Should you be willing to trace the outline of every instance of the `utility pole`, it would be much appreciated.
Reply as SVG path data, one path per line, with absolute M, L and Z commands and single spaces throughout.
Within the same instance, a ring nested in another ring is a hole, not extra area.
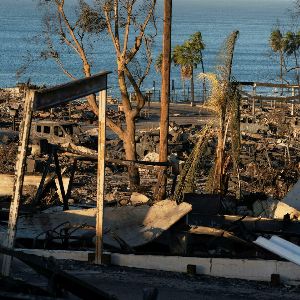
M 172 12 L 172 0 L 164 0 L 164 17 L 163 40 L 163 51 L 162 74 L 161 101 L 160 129 L 159 161 L 162 162 L 167 162 L 168 158 L 168 140 L 169 118 L 170 87 L 170 80 L 171 58 L 171 34 Z M 162 167 L 158 181 L 161 187 L 158 191 L 157 199 L 161 200 L 166 198 L 166 190 L 167 180 L 166 171 L 167 167 Z

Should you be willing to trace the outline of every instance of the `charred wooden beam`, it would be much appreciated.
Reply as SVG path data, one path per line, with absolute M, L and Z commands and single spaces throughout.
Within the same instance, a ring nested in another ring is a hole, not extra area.
M 58 154 L 57 156 L 57 151 L 54 147 L 53 149 L 53 156 L 55 164 L 55 169 L 57 176 L 59 184 L 60 192 L 62 196 L 63 202 L 63 208 L 64 210 L 68 210 L 69 208 L 68 203 L 68 199 L 66 198 L 66 194 L 63 183 L 61 171 L 59 163 Z
M 140 161 L 121 160 L 117 159 L 106 159 L 107 162 L 113 163 L 126 166 L 136 166 L 140 168 L 151 169 L 156 169 L 156 167 L 166 166 L 170 166 L 170 163 L 166 162 L 158 162 Z
M 199 213 L 194 213 L 192 212 L 187 215 L 186 221 L 188 225 L 195 226 L 200 226 L 216 228 L 221 229 L 225 227 L 228 228 L 236 222 L 241 222 L 246 229 L 252 232 L 259 233 L 276 234 L 281 235 L 296 236 L 300 236 L 300 221 L 290 221 L 284 220 L 263 218 L 251 217 L 246 217 L 230 215 L 203 215 Z
M 172 165 L 168 162 L 161 162 L 141 161 L 125 160 L 117 159 L 107 158 L 104 160 L 108 163 L 109 163 L 126 166 L 135 166 L 139 168 L 144 169 L 154 170 L 158 169 L 162 166 L 170 166 Z M 69 151 L 64 154 L 68 155 L 68 153 L 76 154 L 71 156 L 74 157 L 78 160 L 81 161 L 97 161 L 97 155 L 84 154 L 84 155 L 74 150 L 65 149 L 60 147 L 61 150 L 67 151 Z
M 246 241 L 234 235 L 234 233 L 226 231 L 226 230 L 209 227 L 201 226 L 192 226 L 187 232 L 191 234 L 202 235 L 208 235 L 218 237 L 222 237 L 227 238 L 235 242 L 248 246 L 251 244 Z
M 87 78 L 85 78 L 71 82 L 61 85 L 56 86 L 52 88 L 44 89 L 36 91 L 36 99 L 34 105 L 34 110 L 40 110 L 49 108 L 69 102 L 98 92 L 107 89 L 107 75 L 112 72 L 109 72 L 106 71 Z

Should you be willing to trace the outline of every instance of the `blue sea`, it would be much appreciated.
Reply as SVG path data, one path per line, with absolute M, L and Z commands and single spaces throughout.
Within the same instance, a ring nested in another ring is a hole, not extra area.
M 216 57 L 225 38 L 234 30 L 239 30 L 240 34 L 235 49 L 233 74 L 238 81 L 278 81 L 279 66 L 276 58 L 270 56 L 270 50 L 268 42 L 270 32 L 278 22 L 287 28 L 289 21 L 289 15 L 287 10 L 292 8 L 293 0 L 173 0 L 173 28 L 172 42 L 173 46 L 184 42 L 192 34 L 197 31 L 201 31 L 206 48 L 203 52 L 205 70 L 212 72 L 217 62 Z M 52 61 L 39 61 L 32 64 L 25 74 L 20 77 L 16 77 L 16 72 L 25 62 L 28 55 L 38 57 L 43 45 L 37 37 L 42 31 L 41 21 L 42 11 L 35 0 L 0 0 L 0 87 L 13 87 L 18 82 L 30 82 L 34 84 L 44 84 L 48 86 L 65 82 L 69 80 Z M 111 42 L 108 36 L 102 36 L 95 44 L 90 54 L 93 64 L 93 73 L 103 70 L 108 70 L 114 72 L 109 78 L 109 84 L 113 92 L 117 89 L 117 85 L 113 50 Z M 80 78 L 81 67 L 76 55 L 69 51 L 64 51 L 63 55 L 65 66 Z M 158 20 L 158 34 L 156 38 L 153 53 L 154 60 L 161 51 L 162 31 L 161 16 Z M 159 89 L 160 77 L 153 68 L 143 86 L 144 90 L 151 89 L 154 81 Z M 179 68 L 173 67 L 172 74 L 176 89 L 181 88 Z M 76 0 L 66 0 L 68 6 L 67 13 L 74 13 L 73 4 Z M 162 14 L 162 0 L 160 0 L 157 12 L 158 17 Z M 200 67 L 195 73 L 200 72 Z M 200 86 L 200 82 L 195 84 Z

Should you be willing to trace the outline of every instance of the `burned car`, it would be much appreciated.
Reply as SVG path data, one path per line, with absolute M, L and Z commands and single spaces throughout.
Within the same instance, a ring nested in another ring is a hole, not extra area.
M 90 143 L 91 141 L 89 136 L 85 135 L 80 126 L 76 123 L 69 122 L 65 121 L 58 121 L 60 122 L 52 121 L 45 121 L 35 120 L 32 121 L 31 134 L 31 139 L 33 140 L 46 139 L 49 143 L 61 145 L 61 144 L 72 143 L 78 145 L 85 145 Z

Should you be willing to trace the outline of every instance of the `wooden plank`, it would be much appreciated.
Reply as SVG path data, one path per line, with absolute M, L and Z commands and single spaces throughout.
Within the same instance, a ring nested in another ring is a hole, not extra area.
M 119 165 L 122 165 L 130 167 L 131 166 L 135 166 L 142 169 L 147 169 L 152 170 L 161 169 L 161 166 L 165 166 L 167 167 L 171 165 L 169 162 L 159 162 L 145 161 L 141 161 L 125 160 L 108 158 L 105 160 L 107 164 L 108 163 Z M 78 160 L 85 161 L 97 161 L 98 159 L 98 155 L 90 154 L 86 154 L 75 149 L 73 147 L 71 148 L 61 147 L 60 145 L 59 149 L 66 152 L 63 154 L 69 157 L 74 157 Z
M 103 235 L 104 243 L 118 249 L 122 249 L 123 244 L 128 245 L 132 248 L 144 245 L 159 237 L 163 232 L 167 230 L 191 211 L 193 207 L 189 204 L 184 202 L 177 206 L 176 201 L 166 200 L 157 203 L 151 206 L 147 205 L 133 206 L 109 207 L 105 207 L 104 212 L 104 228 L 110 230 L 105 230 Z M 83 209 L 71 209 L 67 211 L 63 211 L 61 207 L 57 208 L 51 208 L 38 214 L 20 216 L 18 223 L 17 239 L 33 239 L 44 240 L 47 232 L 59 226 L 60 231 L 64 228 L 78 228 L 78 226 L 85 224 L 84 228 L 75 230 L 72 235 L 73 239 L 86 238 L 87 234 L 92 239 L 95 235 L 96 218 L 98 213 L 97 208 Z M 0 228 L 0 233 L 4 230 Z M 123 240 L 122 244 L 118 241 Z
M 64 198 L 63 198 L 59 182 L 58 178 L 55 179 L 55 184 L 57 189 L 56 191 L 59 197 L 59 199 L 61 203 L 64 203 Z M 70 183 L 70 178 L 66 178 L 62 177 L 63 184 L 64 190 L 65 191 L 67 191 Z M 67 197 L 67 193 L 65 192 L 66 195 L 65 196 L 66 201 L 69 201 L 67 200 L 71 197 Z
M 14 175 L 6 174 L 0 174 L 0 196 L 11 196 L 13 195 L 14 187 Z M 23 187 L 23 192 L 28 187 L 32 186 L 37 188 L 37 190 L 38 190 L 42 180 L 42 176 L 38 175 L 26 175 L 24 176 Z M 56 174 L 51 174 L 46 177 L 41 192 L 56 178 Z M 65 185 L 69 182 L 69 178 L 65 177 L 63 177 L 64 186 Z M 62 174 L 65 172 L 66 168 L 62 169 Z M 38 203 L 38 198 L 37 201 Z
M 229 232 L 225 230 L 221 229 L 214 228 L 210 227 L 200 226 L 192 226 L 187 232 L 191 234 L 200 235 L 208 235 L 218 237 L 222 237 L 230 239 L 236 242 L 248 246 L 251 244 L 250 243 L 234 235 L 234 233 Z
M 287 222 L 283 220 L 277 219 L 273 219 L 253 217 L 246 217 L 230 215 L 218 215 L 210 216 L 192 212 L 188 214 L 187 219 L 187 224 L 193 226 L 201 226 L 217 228 L 221 228 L 231 226 L 235 222 L 241 222 L 245 226 L 247 230 L 254 232 L 275 234 L 295 236 L 300 236 L 300 221 L 295 221 Z
M 73 186 L 74 178 L 77 167 L 77 159 L 75 158 L 73 162 L 71 171 L 70 178 L 66 194 L 66 198 L 69 199 L 71 196 L 71 191 Z
M 63 208 L 64 210 L 68 210 L 69 209 L 68 200 L 67 200 L 65 191 L 62 178 L 61 171 L 60 167 L 57 153 L 56 149 L 53 149 L 53 154 L 55 165 L 55 170 L 57 175 L 59 186 L 59 194 L 61 197 L 63 201 Z
M 107 75 L 112 72 L 109 72 L 106 71 L 101 73 L 94 75 L 90 77 L 77 80 L 62 85 L 54 86 L 56 87 L 36 91 L 36 99 L 34 105 L 34 110 L 40 110 L 50 108 L 74 100 L 96 93 L 103 90 L 107 88 Z
M 16 232 L 16 228 L 18 217 L 19 206 L 22 193 L 23 184 L 25 172 L 26 162 L 26 157 L 29 140 L 31 125 L 33 106 L 35 99 L 35 92 L 31 90 L 27 90 L 26 95 L 24 109 L 24 116 L 21 124 L 19 144 L 16 166 L 15 180 L 14 191 L 12 200 L 10 208 L 9 220 L 6 241 L 4 242 L 4 246 L 9 249 L 13 249 L 14 245 Z M 12 257 L 5 254 L 3 258 L 2 271 L 2 276 L 9 276 L 11 267 L 11 263 Z
M 40 198 L 42 194 L 44 188 L 44 184 L 48 173 L 49 172 L 49 168 L 52 160 L 52 152 L 48 157 L 45 168 L 44 168 L 41 180 L 37 191 L 36 194 L 35 198 L 33 202 L 35 204 L 39 203 Z
M 98 146 L 98 158 L 97 181 L 97 204 L 96 227 L 96 243 L 95 264 L 102 264 L 103 242 L 103 226 L 104 216 L 103 212 L 104 206 L 105 179 L 105 153 L 106 131 L 106 99 L 107 95 L 105 90 L 101 91 L 99 96 L 99 123 Z

